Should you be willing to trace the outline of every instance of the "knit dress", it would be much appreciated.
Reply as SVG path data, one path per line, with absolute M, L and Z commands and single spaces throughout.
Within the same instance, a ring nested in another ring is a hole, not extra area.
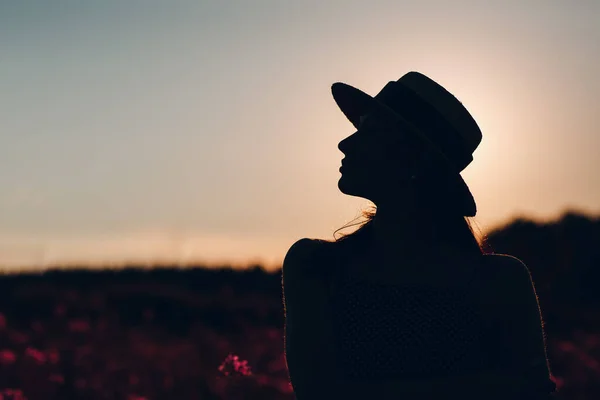
M 334 333 L 336 337 L 336 349 L 343 377 L 349 380 L 408 379 L 424 379 L 462 373 L 473 373 L 489 367 L 490 361 L 485 348 L 485 330 L 472 293 L 459 290 L 392 285 L 357 281 L 347 283 L 332 300 Z
M 320 275 L 313 273 L 305 282 L 304 300 L 300 300 L 301 292 L 292 288 L 286 293 L 286 282 L 284 270 L 284 294 L 286 298 L 286 357 L 291 380 L 298 399 L 335 397 L 345 387 L 364 382 L 377 386 L 377 382 L 427 382 L 431 380 L 490 373 L 509 377 L 514 374 L 521 387 L 505 393 L 520 393 L 522 399 L 549 399 L 555 388 L 548 369 L 544 343 L 531 344 L 531 340 L 509 339 L 515 327 L 524 323 L 534 327 L 541 322 L 539 314 L 531 320 L 522 322 L 517 314 L 509 325 L 506 318 L 495 318 L 495 300 L 481 291 L 480 280 L 487 279 L 485 265 L 474 266 L 462 286 L 439 286 L 375 282 L 345 273 L 345 258 L 332 252 L 331 244 L 319 246 L 312 256 L 325 263 L 331 263 L 327 273 Z M 398 389 L 398 399 L 408 398 Z M 481 398 L 492 398 L 491 394 L 481 393 Z M 496 395 L 506 388 L 499 384 Z M 357 392 L 351 389 L 345 397 Z M 486 256 L 482 256 L 482 264 L 486 264 Z M 288 283 L 294 275 L 289 273 Z M 321 364 L 328 364 L 327 370 Z

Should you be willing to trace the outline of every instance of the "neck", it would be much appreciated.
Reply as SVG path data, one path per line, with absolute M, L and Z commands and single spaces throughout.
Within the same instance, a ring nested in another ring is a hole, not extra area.
M 432 218 L 431 214 L 424 210 L 414 207 L 390 206 L 378 205 L 375 217 L 372 222 L 372 242 L 375 248 L 382 248 L 414 254 L 422 251 L 430 245 L 433 239 Z

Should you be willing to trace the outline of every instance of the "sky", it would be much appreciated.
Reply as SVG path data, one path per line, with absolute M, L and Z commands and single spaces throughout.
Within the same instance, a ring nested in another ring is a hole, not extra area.
M 0 265 L 9 269 L 81 263 L 92 266 L 124 263 L 189 262 L 278 265 L 291 244 L 302 237 L 333 239 L 333 232 L 352 220 L 371 202 L 342 194 L 337 187 L 342 156 L 336 144 L 354 131 L 331 97 L 330 84 L 341 80 L 374 95 L 387 83 L 414 69 L 428 75 L 452 92 L 472 113 L 484 135 L 473 161 L 462 173 L 478 204 L 477 225 L 484 233 L 521 215 L 541 220 L 556 218 L 568 208 L 600 214 L 600 127 L 600 77 L 600 1 L 513 1 L 303 1 L 263 0 L 169 1 L 143 0 L 63 1 L 0 1 Z

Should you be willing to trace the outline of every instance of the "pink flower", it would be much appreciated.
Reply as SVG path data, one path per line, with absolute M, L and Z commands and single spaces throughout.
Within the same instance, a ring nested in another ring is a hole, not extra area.
M 57 364 L 58 363 L 60 359 L 60 355 L 57 349 L 52 348 L 47 350 L 46 351 L 46 355 L 49 362 L 49 363 L 53 364 Z
M 84 320 L 75 319 L 69 321 L 68 325 L 71 332 L 87 332 L 90 330 L 90 326 L 89 322 Z
M 0 390 L 0 400 L 27 400 L 27 399 L 21 390 L 17 389 L 12 389 L 8 388 L 6 389 Z
M 29 346 L 26 350 L 25 355 L 35 360 L 37 364 L 41 365 L 45 363 L 46 361 L 46 357 L 44 353 L 34 348 L 30 347 Z
M 24 333 L 16 331 L 9 331 L 9 336 L 11 340 L 15 343 L 20 344 L 24 344 L 28 342 L 29 340 L 29 336 Z
M 280 329 L 272 328 L 271 328 L 267 330 L 266 335 L 268 338 L 273 340 L 281 338 L 283 335 Z
M 240 361 L 239 357 L 230 353 L 223 362 L 217 369 L 226 376 L 232 375 L 243 376 L 248 376 L 252 374 L 251 369 L 248 365 L 248 363 L 246 360 Z
M 5 365 L 14 363 L 15 362 L 17 358 L 16 354 L 12 351 L 7 349 L 3 349 L 5 350 L 0 350 L 0 363 Z
M 572 342 L 566 341 L 562 341 L 558 343 L 557 346 L 561 351 L 570 352 L 574 350 L 575 348 L 575 347 Z
M 558 390 L 560 390 L 564 385 L 564 379 L 560 377 L 553 375 L 551 375 L 551 379 L 556 385 Z
M 53 374 L 48 377 L 49 381 L 58 383 L 63 384 L 64 382 L 64 378 L 62 375 L 58 374 Z
M 139 379 L 137 375 L 133 374 L 132 373 L 129 377 L 129 384 L 133 386 L 137 385 L 139 383 Z
M 268 384 L 269 382 L 269 378 L 267 376 L 263 375 L 259 377 L 258 376 L 257 382 L 258 384 L 263 386 Z

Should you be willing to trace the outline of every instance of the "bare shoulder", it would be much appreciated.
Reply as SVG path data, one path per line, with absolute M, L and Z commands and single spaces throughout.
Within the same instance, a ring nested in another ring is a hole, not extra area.
M 530 291 L 533 284 L 530 271 L 523 261 L 518 258 L 511 255 L 503 254 L 488 254 L 484 256 L 484 264 L 485 272 L 490 284 L 502 291 L 511 290 L 523 290 Z
M 282 268 L 284 275 L 292 275 L 300 269 L 304 269 L 309 266 L 315 263 L 319 250 L 323 248 L 328 242 L 319 239 L 301 238 L 292 244 L 288 250 L 284 259 Z
M 514 256 L 506 254 L 487 254 L 483 256 L 487 269 L 496 274 L 498 274 L 498 277 L 503 276 L 510 277 L 521 276 L 521 277 L 530 275 L 529 270 L 523 261 Z
M 305 238 L 301 238 L 292 244 L 288 250 L 284 259 L 284 265 L 289 264 L 294 264 L 299 261 L 304 260 L 311 259 L 319 248 L 322 246 L 322 241 L 317 239 Z

